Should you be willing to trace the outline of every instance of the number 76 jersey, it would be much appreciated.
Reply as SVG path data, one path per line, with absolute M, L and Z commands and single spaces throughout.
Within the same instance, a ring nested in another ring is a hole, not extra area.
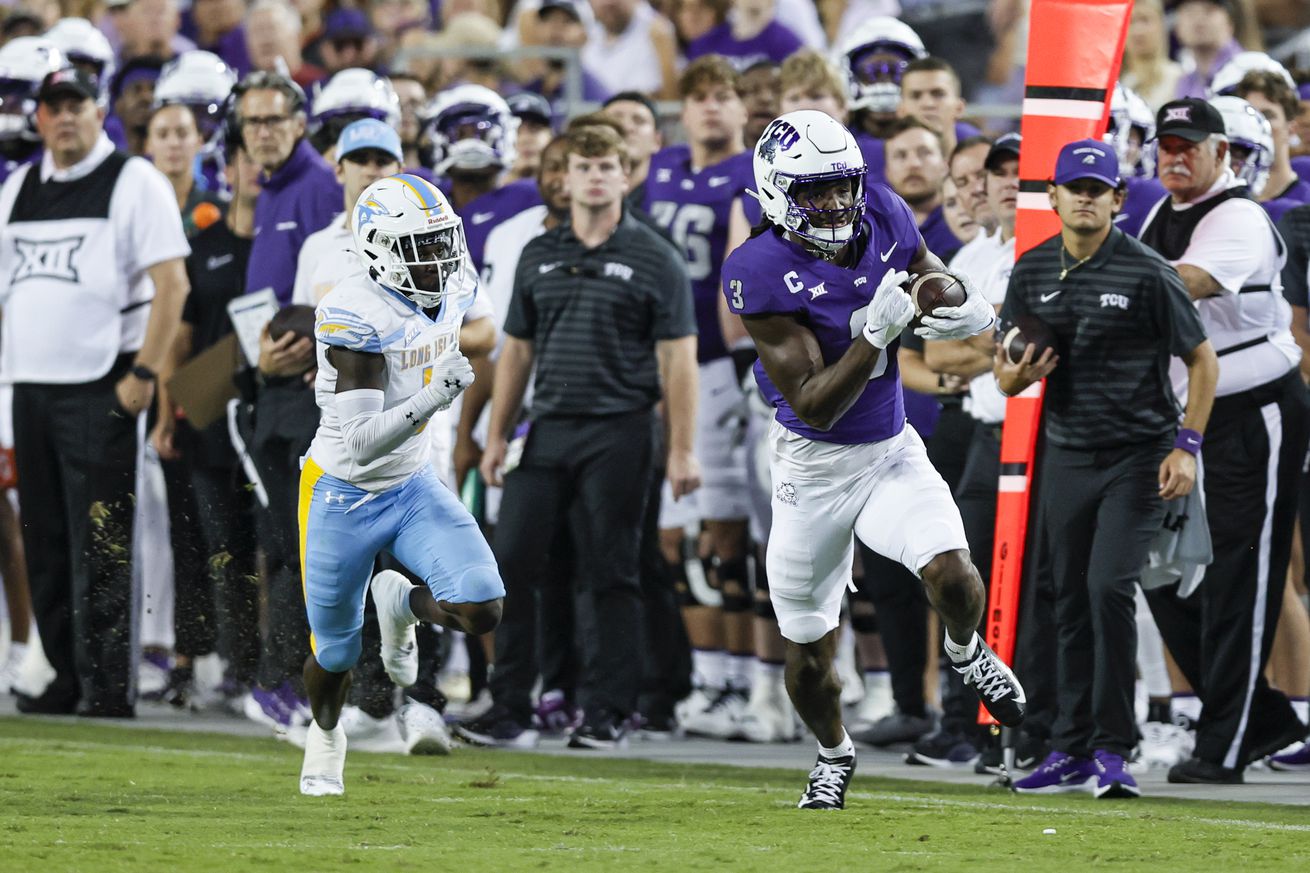
M 825 367 L 833 365 L 860 338 L 874 293 L 888 269 L 907 270 L 922 243 L 912 212 L 902 199 L 884 185 L 869 184 L 867 209 L 854 244 L 864 249 L 854 268 L 842 267 L 822 259 L 774 229 L 750 238 L 729 255 L 723 267 L 722 286 L 731 311 L 740 315 L 780 315 L 792 317 L 816 336 Z M 802 422 L 766 373 L 760 360 L 754 366 L 754 374 L 761 391 L 775 408 L 777 421 L 789 430 L 813 440 L 843 444 L 859 444 L 884 440 L 899 434 L 905 423 L 904 403 L 896 357 L 899 341 L 882 351 L 865 390 L 845 414 L 826 432 Z
M 690 149 L 685 145 L 674 145 L 653 155 L 645 189 L 644 207 L 653 219 L 670 235 L 681 250 L 691 279 L 698 330 L 698 360 L 702 363 L 728 356 L 718 319 L 718 303 L 721 269 L 726 251 L 731 206 L 753 182 L 752 152 L 748 150 L 697 171 L 691 167 Z

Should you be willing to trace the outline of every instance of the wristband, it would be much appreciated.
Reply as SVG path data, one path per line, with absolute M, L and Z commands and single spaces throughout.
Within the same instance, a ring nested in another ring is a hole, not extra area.
M 153 382 L 156 378 L 156 373 L 148 367 L 142 364 L 135 364 L 130 371 L 133 376 L 139 380 L 147 382 Z
M 1174 443 L 1174 448 L 1183 450 L 1195 456 L 1200 452 L 1203 442 L 1203 434 L 1195 430 L 1186 428 L 1183 428 L 1179 430 Z

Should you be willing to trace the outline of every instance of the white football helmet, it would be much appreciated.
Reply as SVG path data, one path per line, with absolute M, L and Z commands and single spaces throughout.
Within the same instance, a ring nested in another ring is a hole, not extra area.
M 31 143 L 40 142 L 40 137 L 35 128 L 36 94 L 45 75 L 67 67 L 65 56 L 51 41 L 41 37 L 16 37 L 0 47 L 0 141 L 26 140 Z
M 866 167 L 863 156 L 849 129 L 825 113 L 815 110 L 796 110 L 771 121 L 755 147 L 753 162 L 757 196 L 766 220 L 829 253 L 839 250 L 854 238 L 865 208 L 864 180 Z M 850 179 L 852 199 L 851 206 L 841 209 L 825 209 L 808 203 L 805 195 L 813 184 Z
M 196 119 L 197 127 L 207 150 L 211 150 L 219 144 L 228 98 L 237 82 L 237 75 L 220 57 L 207 51 L 195 50 L 184 53 L 164 67 L 155 88 L 153 101 L 156 108 L 168 105 L 184 105 L 191 109 Z
M 922 41 L 912 28 L 895 18 L 883 16 L 868 19 L 838 43 L 837 55 L 834 60 L 847 76 L 851 95 L 850 110 L 866 110 L 881 114 L 895 113 L 900 101 L 900 79 L 909 60 L 927 57 Z M 872 60 L 874 55 L 888 53 L 900 56 L 902 60 L 892 62 Z
M 320 135 L 324 142 L 335 144 L 343 129 L 352 122 L 366 117 L 379 120 L 396 129 L 400 123 L 400 101 L 389 79 L 363 68 L 350 68 L 338 72 L 314 94 L 311 103 L 311 110 L 308 128 L 311 135 Z
M 1258 71 L 1274 72 L 1283 77 L 1294 92 L 1297 88 L 1296 82 L 1284 66 L 1264 52 L 1254 51 L 1245 51 L 1237 54 L 1215 73 L 1210 85 L 1210 95 L 1215 96 L 1223 96 L 1232 95 L 1247 72 Z
M 512 114 L 506 101 L 494 91 L 480 85 L 463 84 L 439 92 L 420 114 L 422 150 L 425 165 L 438 174 L 445 175 L 452 169 L 472 171 L 509 168 L 516 160 L 515 141 L 520 120 Z
M 1264 189 L 1273 163 L 1274 151 L 1271 127 L 1267 119 L 1246 100 L 1233 96 L 1219 96 L 1208 101 L 1223 115 L 1226 134 L 1229 141 L 1229 162 L 1236 176 L 1246 181 L 1252 196 L 1259 196 Z
M 101 94 L 99 102 L 102 106 L 107 104 L 111 81 L 116 70 L 115 53 L 109 41 L 97 27 L 85 18 L 61 18 L 43 36 L 53 43 L 64 55 L 69 64 L 88 70 L 96 76 Z
M 410 174 L 400 174 L 377 180 L 362 192 L 352 212 L 351 227 L 357 252 L 368 275 L 380 284 L 397 292 L 425 309 L 441 305 L 449 281 L 459 273 L 466 257 L 466 248 L 462 222 L 440 190 L 423 178 Z M 427 274 L 416 281 L 414 273 L 416 267 Z
M 1135 92 L 1120 83 L 1116 83 L 1111 102 L 1109 122 L 1103 141 L 1113 147 L 1119 159 L 1119 171 L 1122 178 L 1135 177 L 1153 178 L 1155 166 L 1153 149 L 1146 147 L 1155 136 L 1155 118 L 1150 106 Z M 1139 138 L 1132 137 L 1133 132 L 1138 132 Z

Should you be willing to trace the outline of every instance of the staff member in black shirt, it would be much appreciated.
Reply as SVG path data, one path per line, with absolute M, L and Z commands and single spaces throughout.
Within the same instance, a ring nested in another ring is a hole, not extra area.
M 1035 347 L 1030 343 L 1016 365 L 998 348 L 994 369 L 1001 390 L 1011 397 L 1049 374 L 1044 421 L 1046 446 L 1040 472 L 1046 482 L 1060 485 L 1040 490 L 1056 583 L 1058 709 L 1050 756 L 1033 774 L 1015 784 L 1019 791 L 1087 788 L 1098 797 L 1138 796 L 1139 791 L 1124 762 L 1135 743 L 1134 694 L 1136 642 L 1134 587 L 1164 517 L 1164 501 L 1190 493 L 1196 478 L 1196 458 L 1210 411 L 1218 370 L 1217 359 L 1179 277 L 1155 252 L 1112 227 L 1125 195 L 1114 151 L 1096 139 L 1067 144 L 1060 152 L 1048 198 L 1062 221 L 1062 232 L 1024 255 L 1014 266 L 1001 316 L 1003 321 L 1034 315 L 1051 327 L 1058 344 L 1034 360 Z M 1169 379 L 1170 356 L 1182 357 L 1189 374 L 1188 403 L 1181 431 L 1178 406 Z
M 666 240 L 624 210 L 626 146 L 619 134 L 606 126 L 587 125 L 569 133 L 567 184 L 571 197 L 570 220 L 531 241 L 521 255 L 505 326 L 506 341 L 497 367 L 488 440 L 480 470 L 491 484 L 506 483 L 494 545 L 507 591 L 504 617 L 496 636 L 496 668 L 490 684 L 496 705 L 484 720 L 498 740 L 523 739 L 531 714 L 530 694 L 537 677 L 535 588 L 559 524 L 568 516 L 586 560 L 578 564 L 595 631 L 584 647 L 584 723 L 569 740 L 574 747 L 609 748 L 621 739 L 623 722 L 636 708 L 642 665 L 642 604 L 639 563 L 641 529 L 659 442 L 654 407 L 663 395 L 669 444 L 666 474 L 676 499 L 698 488 L 700 476 L 692 445 L 697 393 L 696 330 L 689 279 L 684 264 Z M 530 429 L 518 468 L 505 475 L 506 433 L 513 426 L 533 364 L 536 368 Z
M 1212 422 L 1205 450 L 1204 493 L 1214 557 L 1196 594 L 1183 600 L 1174 587 L 1151 590 L 1146 596 L 1166 645 L 1203 704 L 1194 757 L 1172 767 L 1170 782 L 1221 784 L 1242 782 L 1245 765 L 1302 738 L 1305 731 L 1284 693 L 1269 686 L 1264 673 L 1281 607 L 1307 443 L 1307 393 L 1297 371 L 1301 352 L 1293 337 L 1280 275 L 1287 249 L 1268 217 L 1230 168 L 1222 116 L 1207 102 L 1189 98 L 1164 104 L 1157 117 L 1159 179 L 1169 194 L 1148 217 L 1139 238 L 1176 266 L 1221 361 Z

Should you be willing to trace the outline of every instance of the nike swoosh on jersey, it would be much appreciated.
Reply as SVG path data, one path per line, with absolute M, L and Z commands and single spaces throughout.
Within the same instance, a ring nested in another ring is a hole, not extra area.
M 227 255 L 211 256 L 206 260 L 206 269 L 210 271 L 216 270 L 234 260 L 234 254 L 225 254 Z
M 725 176 L 721 176 L 719 177 L 711 177 L 708 181 L 708 185 L 712 188 L 724 185 L 730 182 L 732 178 Z
M 1048 294 L 1041 294 L 1039 298 L 1042 303 L 1049 302 L 1062 293 L 1062 289 Z
M 883 263 L 887 262 L 897 247 L 900 242 L 897 241 L 893 243 L 891 248 L 884 253 L 880 253 L 880 258 Z
M 496 216 L 494 212 L 484 212 L 482 213 L 474 213 L 471 217 L 471 222 L 476 225 L 479 225 L 492 219 Z

